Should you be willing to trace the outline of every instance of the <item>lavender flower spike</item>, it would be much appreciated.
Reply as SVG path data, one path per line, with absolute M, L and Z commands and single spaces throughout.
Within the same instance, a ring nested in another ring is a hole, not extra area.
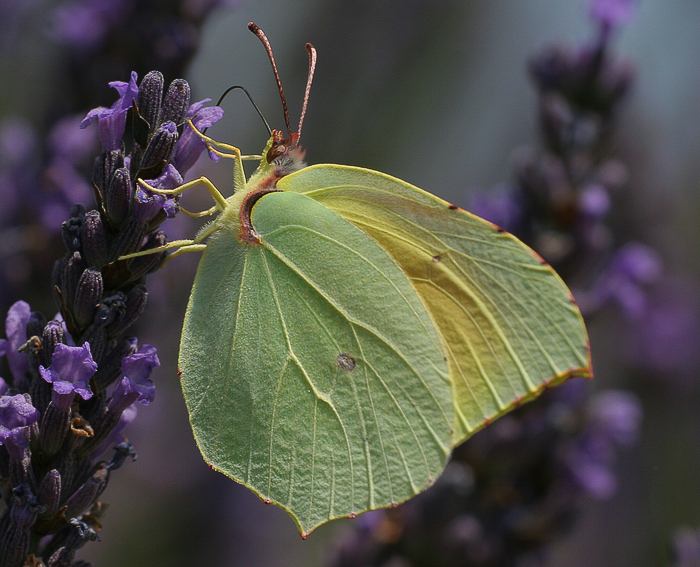
M 52 399 L 53 403 L 62 408 L 68 408 L 77 394 L 84 400 L 90 399 L 94 395 L 88 383 L 97 370 L 97 365 L 93 359 L 91 353 L 89 343 L 85 342 L 82 347 L 73 347 L 62 344 L 57 345 L 52 357 L 51 365 L 47 368 L 40 364 L 39 370 L 42 378 L 53 386 L 53 394 Z
M 5 395 L 0 397 L 0 445 L 5 445 L 10 452 L 28 447 L 29 442 L 30 426 L 37 422 L 38 417 L 38 413 L 32 404 L 28 402 L 24 395 L 19 394 L 12 396 Z
M 100 141 L 105 151 L 120 149 L 122 144 L 122 137 L 125 131 L 127 114 L 138 96 L 137 73 L 132 70 L 129 82 L 116 81 L 110 82 L 109 86 L 115 89 L 119 94 L 119 98 L 110 108 L 98 107 L 91 110 L 81 122 L 80 127 L 84 128 L 97 121 Z
M 8 360 L 8 364 L 16 385 L 24 376 L 28 369 L 28 360 L 25 354 L 17 351 L 27 340 L 26 327 L 31 314 L 31 310 L 29 304 L 24 301 L 17 301 L 9 308 L 5 324 L 5 330 L 7 339 L 0 339 L 0 356 L 5 355 Z

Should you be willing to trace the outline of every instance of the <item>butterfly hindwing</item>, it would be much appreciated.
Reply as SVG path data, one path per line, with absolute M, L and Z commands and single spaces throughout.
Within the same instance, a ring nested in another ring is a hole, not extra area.
M 211 238 L 199 265 L 183 328 L 180 355 L 183 391 L 198 445 L 210 466 L 254 490 L 257 494 L 289 511 L 303 533 L 330 519 L 402 502 L 428 487 L 442 471 L 451 448 L 454 418 L 449 373 L 439 333 L 414 287 L 392 257 L 368 235 L 325 206 L 302 194 L 282 192 L 265 195 L 253 206 L 252 221 L 261 243 L 241 243 L 233 232 L 222 230 Z

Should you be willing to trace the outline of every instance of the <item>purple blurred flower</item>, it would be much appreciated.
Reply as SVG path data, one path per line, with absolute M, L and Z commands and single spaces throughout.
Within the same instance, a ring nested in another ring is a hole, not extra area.
M 53 156 L 63 158 L 72 163 L 82 162 L 87 158 L 94 153 L 95 147 L 96 137 L 94 132 L 79 127 L 83 119 L 80 115 L 71 115 L 60 119 L 54 124 L 49 133 L 48 138 L 48 142 Z
M 155 398 L 155 386 L 150 377 L 152 370 L 161 365 L 154 345 L 144 344 L 134 353 L 123 358 L 121 369 L 124 376 L 115 389 L 109 405 L 112 411 L 124 411 L 128 406 L 137 401 L 144 405 L 149 405 Z
M 512 192 L 504 191 L 500 192 L 487 194 L 478 194 L 473 198 L 471 206 L 472 212 L 501 227 L 513 233 L 520 222 L 522 214 L 521 206 Z
M 0 158 L 4 166 L 13 166 L 22 165 L 26 160 L 34 155 L 36 150 L 36 135 L 34 131 L 27 121 L 21 118 L 11 117 L 3 120 L 0 124 Z
M 38 417 L 38 413 L 31 403 L 27 401 L 24 395 L 20 394 L 12 396 L 5 395 L 0 397 L 0 445 L 5 445 L 10 450 L 13 448 L 24 448 L 28 446 L 29 440 L 29 426 L 37 422 Z
M 0 339 L 0 356 L 6 356 L 10 370 L 14 379 L 16 385 L 23 378 L 28 369 L 28 361 L 26 355 L 18 350 L 27 340 L 26 326 L 31 314 L 31 310 L 29 304 L 24 301 L 17 301 L 12 305 L 8 311 L 5 324 L 6 339 Z
M 617 487 L 617 480 L 613 468 L 617 447 L 633 445 L 637 439 L 642 417 L 641 407 L 636 397 L 628 392 L 613 390 L 598 393 L 591 401 L 588 410 L 588 427 L 584 434 L 574 440 L 567 455 L 566 463 L 574 480 L 582 489 L 595 498 L 606 499 L 613 495 Z
M 109 30 L 123 20 L 133 2 L 129 0 L 80 0 L 67 4 L 62 5 L 55 9 L 53 16 L 53 32 L 56 38 L 74 47 L 86 49 L 98 46 L 102 41 Z
M 655 286 L 648 300 L 649 306 L 635 333 L 630 335 L 633 345 L 633 353 L 629 358 L 642 367 L 651 370 L 668 378 L 689 378 L 695 381 L 696 370 L 700 364 L 700 352 L 697 347 L 697 339 L 700 335 L 700 301 L 692 283 L 678 280 L 666 280 Z
M 53 353 L 50 366 L 46 368 L 41 364 L 39 370 L 42 378 L 53 386 L 53 394 L 52 401 L 62 407 L 70 406 L 76 393 L 84 400 L 90 399 L 93 394 L 89 384 L 90 380 L 97 370 L 97 365 L 93 359 L 91 353 L 89 343 L 85 342 L 82 347 L 73 347 L 63 344 L 58 344 Z
M 182 134 L 177 143 L 173 163 L 183 175 L 194 165 L 206 146 L 199 136 L 192 131 L 191 127 L 185 125 Z M 187 118 L 190 119 L 196 128 L 201 131 L 210 127 L 219 121 L 223 116 L 224 112 L 222 108 L 218 106 L 205 106 L 211 99 L 207 98 L 192 104 L 189 108 L 187 114 Z
M 97 122 L 99 139 L 105 151 L 120 149 L 122 142 L 121 140 L 125 130 L 127 113 L 138 96 L 138 88 L 137 84 L 138 74 L 132 70 L 129 82 L 116 81 L 110 82 L 109 86 L 117 90 L 119 96 L 117 100 L 110 108 L 98 107 L 91 110 L 81 122 L 80 127 L 84 128 L 93 123 Z
M 604 27 L 610 29 L 619 27 L 629 22 L 633 15 L 637 4 L 637 0 L 592 0 L 590 6 L 590 12 L 593 19 L 597 21 Z
M 642 410 L 638 399 L 633 395 L 627 392 L 619 390 L 610 390 L 598 394 L 591 403 L 590 412 L 591 426 L 598 429 L 600 435 L 607 435 L 610 440 L 619 445 L 630 446 L 636 442 L 642 418 Z
M 648 246 L 638 243 L 629 243 L 617 251 L 608 266 L 598 279 L 593 289 L 580 291 L 575 294 L 583 311 L 589 313 L 595 311 L 610 303 L 617 303 L 623 310 L 628 317 L 638 319 L 646 313 L 649 305 L 647 290 L 648 286 L 658 280 L 662 271 L 661 261 L 656 252 Z
M 607 190 L 601 185 L 594 184 L 586 187 L 578 197 L 579 205 L 582 213 L 588 218 L 592 220 L 597 220 L 602 218 L 608 213 L 610 206 L 610 198 Z
M 176 215 L 178 208 L 175 199 L 151 192 L 139 186 L 135 194 L 136 210 L 136 216 L 143 222 L 148 222 L 162 209 L 168 218 L 172 218 Z M 183 179 L 179 172 L 172 164 L 168 164 L 161 175 L 157 178 L 144 181 L 150 185 L 159 189 L 172 189 L 177 187 L 183 183 Z

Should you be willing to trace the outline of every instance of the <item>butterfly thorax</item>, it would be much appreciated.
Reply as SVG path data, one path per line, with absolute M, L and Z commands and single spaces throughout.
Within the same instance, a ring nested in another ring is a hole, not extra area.
M 233 230 L 240 241 L 252 244 L 259 244 L 259 238 L 252 225 L 251 218 L 252 208 L 257 201 L 267 193 L 278 191 L 277 184 L 280 179 L 307 166 L 304 161 L 305 151 L 298 143 L 298 135 L 293 131 L 286 138 L 281 130 L 273 130 L 271 136 L 262 152 L 262 158 L 258 167 L 242 189 L 235 192 L 233 196 L 228 199 L 228 205 L 221 217 L 221 221 L 226 229 Z

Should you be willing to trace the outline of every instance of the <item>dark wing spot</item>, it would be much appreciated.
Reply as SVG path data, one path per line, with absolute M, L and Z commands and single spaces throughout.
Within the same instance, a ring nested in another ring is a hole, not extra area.
M 442 259 L 441 255 L 437 254 L 439 255 L 435 255 L 432 257 L 432 261 L 436 263 L 439 263 Z
M 354 359 L 349 354 L 345 353 L 340 353 L 337 357 L 336 361 L 339 368 L 346 371 L 352 371 L 356 367 L 356 363 Z
M 451 210 L 458 210 L 459 208 L 458 206 L 453 204 L 449 204 L 448 207 Z

